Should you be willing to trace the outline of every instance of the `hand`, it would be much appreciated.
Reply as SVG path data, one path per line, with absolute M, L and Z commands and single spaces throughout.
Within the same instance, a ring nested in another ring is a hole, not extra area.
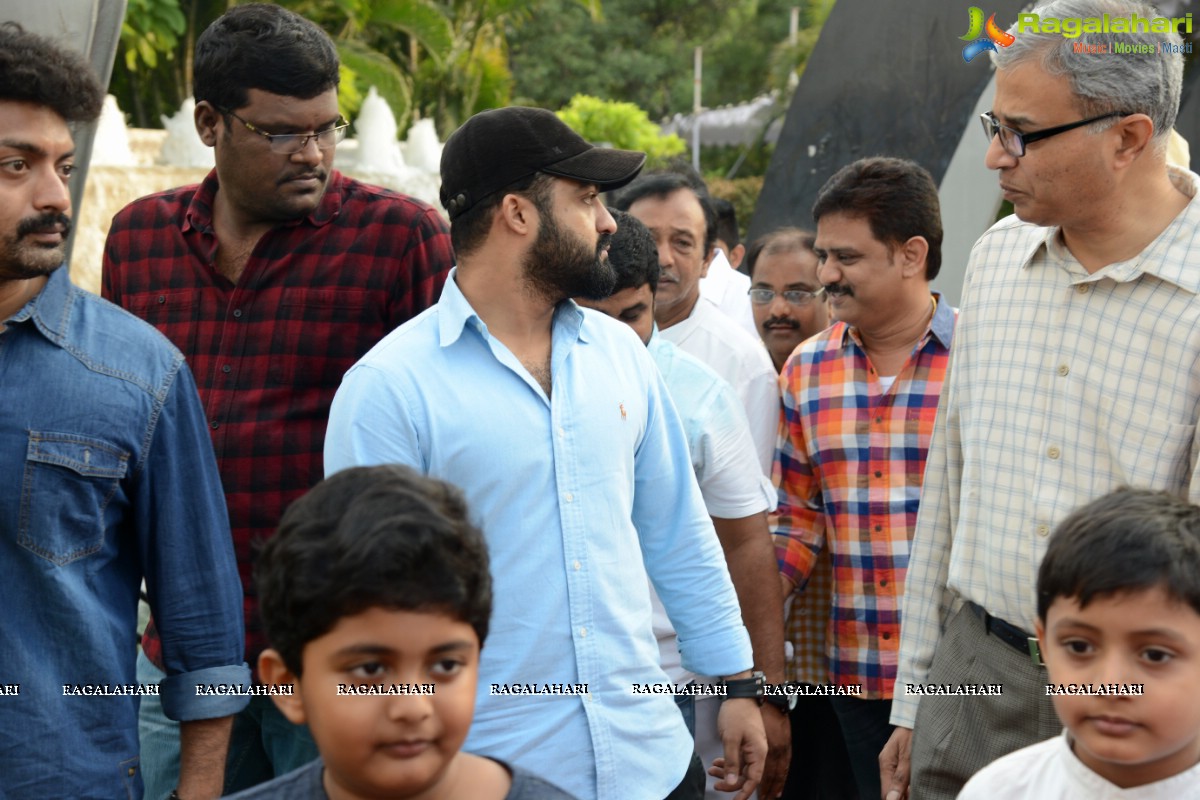
M 789 596 L 794 592 L 796 585 L 787 577 L 782 574 L 779 575 L 781 586 L 782 598 L 786 601 Z
M 879 757 L 882 800 L 904 800 L 907 796 L 911 766 L 912 729 L 904 727 L 896 727 Z
M 786 782 L 791 756 L 791 729 L 789 716 L 768 702 L 760 708 L 768 745 L 768 749 L 761 783 L 758 788 L 758 797 L 762 800 L 774 800 L 782 795 Z
M 709 774 L 722 779 L 713 786 L 716 790 L 726 792 L 738 792 L 732 800 L 747 800 L 757 787 L 762 778 L 767 751 L 767 740 L 763 725 L 763 719 L 756 701 L 748 698 L 729 698 L 722 701 L 717 720 L 718 732 L 724 747 L 724 758 L 716 758 Z

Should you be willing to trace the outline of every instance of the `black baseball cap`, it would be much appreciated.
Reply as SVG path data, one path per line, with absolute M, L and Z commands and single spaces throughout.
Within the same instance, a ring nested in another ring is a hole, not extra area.
M 634 179 L 643 167 L 646 157 L 642 152 L 597 147 L 587 142 L 548 109 L 514 106 L 480 112 L 473 116 L 449 137 L 443 148 L 440 165 L 441 179 L 440 199 L 452 220 L 491 194 L 538 171 L 598 186 L 603 192 L 622 187 Z

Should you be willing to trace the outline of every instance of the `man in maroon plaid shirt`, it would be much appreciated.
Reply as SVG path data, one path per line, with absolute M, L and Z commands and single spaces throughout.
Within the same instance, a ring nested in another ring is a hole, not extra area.
M 203 182 L 136 200 L 114 218 L 104 255 L 103 296 L 155 325 L 183 351 L 198 382 L 220 468 L 245 596 L 246 660 L 253 665 L 265 645 L 251 575 L 258 544 L 273 532 L 286 506 L 323 477 L 322 449 L 330 403 L 345 371 L 387 333 L 436 302 L 453 260 L 447 225 L 436 210 L 414 199 L 354 181 L 333 170 L 334 148 L 348 127 L 337 111 L 338 58 L 330 38 L 312 23 L 278 6 L 253 4 L 235 7 L 209 27 L 197 42 L 194 72 L 195 122 L 200 139 L 215 150 L 216 167 Z M 307 730 L 287 723 L 267 697 L 254 697 L 248 709 L 236 719 L 227 770 L 226 792 L 246 788 L 296 768 L 317 755 Z M 154 703 L 142 703 L 141 734 L 147 797 L 159 800 L 170 792 L 178 772 L 178 734 Z M 151 621 L 139 662 L 139 677 L 159 679 L 161 643 Z

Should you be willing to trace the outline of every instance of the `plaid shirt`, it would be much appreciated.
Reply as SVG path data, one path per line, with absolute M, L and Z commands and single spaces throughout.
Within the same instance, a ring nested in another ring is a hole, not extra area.
M 279 225 L 261 236 L 236 286 L 214 269 L 218 245 L 211 212 L 218 185 L 215 170 L 200 184 L 148 196 L 129 205 L 113 219 L 104 254 L 103 295 L 158 328 L 183 351 L 194 374 L 207 417 L 227 501 L 236 556 L 245 594 L 246 658 L 253 666 L 265 643 L 252 576 L 257 544 L 272 534 L 287 506 L 323 477 L 323 445 L 329 408 L 344 373 L 388 332 L 436 302 L 453 260 L 447 226 L 437 211 L 424 203 L 332 173 L 322 203 L 308 217 Z M 143 642 L 147 656 L 158 664 L 162 647 L 152 624 Z
M 777 456 L 780 473 L 779 517 L 775 532 L 781 572 L 801 585 L 808 579 L 819 551 L 827 545 L 833 562 L 833 599 L 826 639 L 831 682 L 840 685 L 862 684 L 864 699 L 891 698 L 899 640 L 900 606 L 927 450 L 947 365 L 955 318 L 953 307 L 940 301 L 927 329 L 886 394 L 855 331 L 841 322 L 805 342 L 789 359 L 782 372 L 783 416 Z

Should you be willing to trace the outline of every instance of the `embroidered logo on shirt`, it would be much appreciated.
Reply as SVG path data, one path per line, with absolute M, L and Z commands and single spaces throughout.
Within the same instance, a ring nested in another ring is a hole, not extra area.
M 619 403 L 619 407 L 622 419 L 627 421 L 627 413 L 625 407 L 623 403 Z

